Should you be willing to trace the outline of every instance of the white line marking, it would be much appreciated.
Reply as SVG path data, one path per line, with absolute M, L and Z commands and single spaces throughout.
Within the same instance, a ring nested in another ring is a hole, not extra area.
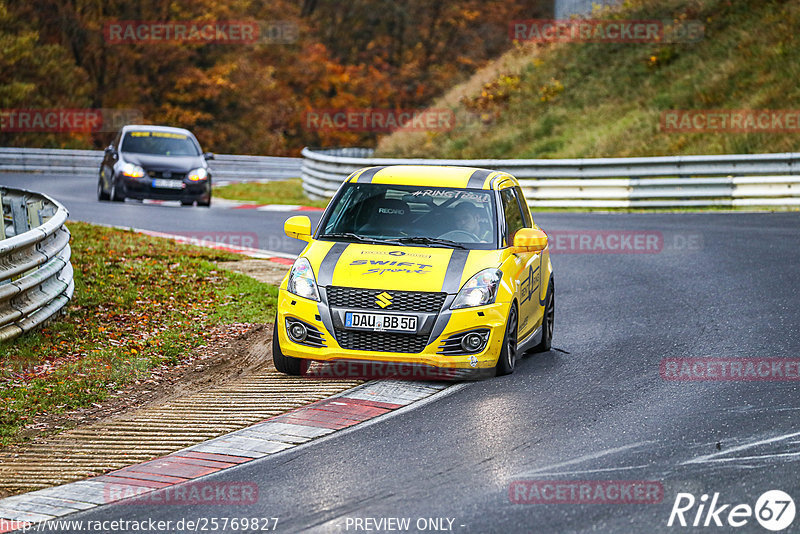
M 742 445 L 718 452 L 701 456 L 684 462 L 679 465 L 684 465 L 701 463 L 719 456 L 725 455 L 759 446 L 776 442 L 799 436 L 800 436 L 800 432 L 793 433 L 766 439 Z
M 757 456 L 734 457 L 728 458 L 721 458 L 711 459 L 707 461 L 710 463 L 715 463 L 736 461 L 759 460 L 766 460 L 775 458 L 790 457 L 800 457 L 800 451 L 796 452 L 790 453 L 780 453 L 768 454 Z
M 560 471 L 548 473 L 535 473 L 539 476 L 558 476 L 573 475 L 595 473 L 634 470 L 652 467 L 649 465 L 638 465 L 636 466 L 617 467 L 570 471 Z
M 582 463 L 582 462 L 596 459 L 646 445 L 653 443 L 653 441 L 643 441 L 615 448 L 609 449 L 595 453 L 583 456 L 567 461 L 543 467 L 525 472 L 521 476 L 525 476 L 531 474 L 538 474 L 543 471 L 555 469 L 560 467 Z

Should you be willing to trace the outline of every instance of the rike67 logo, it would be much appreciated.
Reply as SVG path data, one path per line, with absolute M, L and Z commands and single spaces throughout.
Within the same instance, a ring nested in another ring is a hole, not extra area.
M 714 493 L 709 503 L 709 495 L 703 494 L 698 500 L 692 493 L 678 493 L 670 514 L 667 526 L 683 526 L 701 527 L 718 526 L 741 527 L 749 524 L 753 518 L 765 529 L 776 532 L 785 530 L 793 523 L 796 513 L 795 504 L 791 496 L 781 490 L 771 490 L 762 494 L 757 500 L 754 507 L 748 504 L 742 503 L 738 504 L 724 503 L 720 500 L 720 493 Z

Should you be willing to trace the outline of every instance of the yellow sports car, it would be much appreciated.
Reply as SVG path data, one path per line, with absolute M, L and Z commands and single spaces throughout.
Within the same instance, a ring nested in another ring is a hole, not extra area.
M 397 165 L 362 169 L 348 176 L 328 206 L 315 232 L 306 216 L 290 217 L 285 223 L 286 235 L 308 242 L 280 286 L 273 345 L 274 366 L 281 372 L 294 375 L 303 374 L 310 361 L 352 360 L 428 366 L 433 369 L 473 370 L 479 375 L 512 373 L 518 353 L 550 350 L 554 323 L 554 284 L 547 235 L 535 225 L 517 180 L 505 172 L 459 167 Z

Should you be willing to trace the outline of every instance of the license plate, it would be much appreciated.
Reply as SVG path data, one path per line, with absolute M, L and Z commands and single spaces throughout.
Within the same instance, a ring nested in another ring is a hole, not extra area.
M 157 188 L 180 189 L 183 187 L 183 182 L 179 180 L 161 179 L 153 179 L 152 186 Z
M 370 313 L 346 312 L 345 317 L 345 327 L 353 329 L 386 332 L 416 332 L 417 328 L 417 316 L 412 316 Z

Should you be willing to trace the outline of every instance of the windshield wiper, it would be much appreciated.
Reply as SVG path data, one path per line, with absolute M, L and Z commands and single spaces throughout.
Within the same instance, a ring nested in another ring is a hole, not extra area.
M 321 239 L 329 238 L 338 239 L 349 239 L 365 243 L 376 244 L 392 244 L 396 245 L 400 244 L 399 242 L 387 240 L 379 238 L 369 238 L 350 232 L 345 232 L 341 233 L 332 233 L 322 234 L 318 237 Z
M 405 244 L 437 245 L 462 249 L 466 249 L 468 248 L 455 241 L 444 239 L 425 237 L 404 237 L 396 239 L 399 242 Z

